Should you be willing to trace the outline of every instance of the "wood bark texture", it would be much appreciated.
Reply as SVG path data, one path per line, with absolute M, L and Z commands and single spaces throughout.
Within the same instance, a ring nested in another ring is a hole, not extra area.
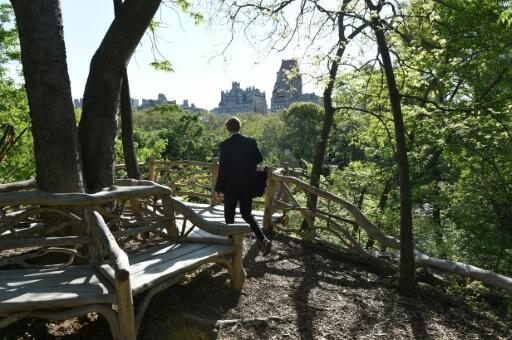
M 134 51 L 160 4 L 162 0 L 128 0 L 124 1 L 98 49 L 92 58 L 90 70 L 85 89 L 82 115 L 79 127 L 79 133 L 83 162 L 84 176 L 87 192 L 96 192 L 111 185 L 114 179 L 115 142 L 116 128 L 117 130 L 116 115 L 124 70 Z
M 39 188 L 51 192 L 79 192 L 83 189 L 76 124 L 67 67 L 60 1 L 50 0 L 41 0 L 36 3 L 30 0 L 11 0 L 15 13 L 21 48 L 23 69 L 32 125 L 36 166 L 36 177 Z
M 416 295 L 417 285 L 415 271 L 413 233 L 411 193 L 412 187 L 410 177 L 405 134 L 405 130 L 400 97 L 388 46 L 384 32 L 383 24 L 378 16 L 372 16 L 372 23 L 371 25 L 376 37 L 378 47 L 385 73 L 393 117 L 399 174 L 400 196 L 400 236 L 401 240 L 400 245 L 400 289 L 404 294 L 412 296 Z M 371 0 L 367 0 L 368 7 L 373 10 L 377 9 L 372 5 Z

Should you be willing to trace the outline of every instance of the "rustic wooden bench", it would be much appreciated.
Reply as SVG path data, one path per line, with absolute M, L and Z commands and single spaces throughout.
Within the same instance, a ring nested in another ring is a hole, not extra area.
M 242 237 L 251 230 L 246 224 L 225 224 L 204 219 L 181 201 L 172 197 L 169 188 L 147 181 L 121 180 L 113 187 L 95 194 L 70 193 L 66 194 L 31 191 L 0 193 L 0 317 L 0 329 L 23 318 L 65 319 L 97 311 L 107 319 L 114 339 L 135 339 L 146 309 L 154 294 L 178 282 L 184 274 L 206 263 L 219 263 L 227 268 L 233 289 L 240 290 L 244 284 L 245 272 L 242 266 Z

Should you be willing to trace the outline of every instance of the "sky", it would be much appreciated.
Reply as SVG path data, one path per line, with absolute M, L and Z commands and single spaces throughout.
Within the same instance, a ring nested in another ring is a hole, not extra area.
M 153 70 L 149 65 L 153 58 L 151 40 L 145 35 L 130 62 L 128 69 L 131 97 L 138 99 L 156 99 L 158 93 L 162 93 L 170 100 L 176 100 L 179 104 L 185 99 L 199 107 L 211 110 L 217 106 L 220 99 L 220 92 L 231 88 L 232 81 L 239 81 L 242 88 L 253 86 L 265 92 L 269 107 L 272 90 L 281 61 L 296 56 L 290 51 L 271 54 L 265 57 L 246 41 L 242 39 L 235 40 L 226 53 L 224 58 L 216 56 L 228 42 L 227 29 L 222 27 L 210 27 L 206 24 L 196 26 L 191 19 L 184 15 L 180 15 L 163 6 L 154 18 L 164 23 L 165 27 L 159 29 L 158 49 L 163 56 L 172 62 L 175 71 L 171 73 Z M 114 16 L 112 2 L 108 0 L 62 0 L 62 6 L 68 65 L 73 98 L 82 98 L 91 58 L 99 45 Z M 304 92 L 320 92 L 313 82 L 305 81 Z

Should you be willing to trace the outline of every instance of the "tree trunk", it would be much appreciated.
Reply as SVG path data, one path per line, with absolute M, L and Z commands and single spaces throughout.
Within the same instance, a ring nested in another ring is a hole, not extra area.
M 433 182 L 433 187 L 431 200 L 432 202 L 432 218 L 434 230 L 434 234 L 436 245 L 437 250 L 441 258 L 447 258 L 447 254 L 445 250 L 445 246 L 441 216 L 441 206 L 439 202 L 439 199 L 441 192 L 440 184 L 442 179 L 439 164 L 440 159 L 443 149 L 435 148 L 433 151 L 431 160 L 428 165 L 430 170 Z
M 132 112 L 131 99 L 127 69 L 126 66 L 124 69 L 122 83 L 120 105 L 121 127 L 121 136 L 123 148 L 123 154 L 125 161 L 126 170 L 129 178 L 140 179 L 140 175 L 134 146 L 133 133 L 133 125 Z M 117 16 L 121 8 L 122 0 L 114 0 L 115 15 Z
M 393 179 L 389 179 L 385 182 L 383 190 L 381 194 L 377 208 L 379 213 L 383 216 L 389 196 L 389 194 L 392 188 L 392 185 L 394 181 Z M 370 236 L 369 235 L 366 245 L 366 249 L 371 249 L 375 243 L 375 239 L 374 239 Z M 386 251 L 386 247 L 385 245 L 381 245 L 381 251 L 384 252 Z
M 50 0 L 41 0 L 36 3 L 32 0 L 11 0 L 14 9 L 21 47 L 23 71 L 25 79 L 25 86 L 29 103 L 35 154 L 37 183 L 39 188 L 45 190 L 53 192 L 78 192 L 83 191 L 76 123 L 70 88 L 70 82 L 67 67 L 65 46 L 60 1 Z
M 129 178 L 140 179 L 140 175 L 135 151 L 133 135 L 133 125 L 131 101 L 127 71 L 125 67 L 122 83 L 120 107 L 121 123 L 121 135 L 126 169 Z
M 348 41 L 356 36 L 366 27 L 366 23 L 354 29 L 347 38 L 345 35 L 344 16 L 344 9 L 351 0 L 343 0 L 342 9 L 338 14 L 338 46 L 335 58 L 328 64 L 329 74 L 329 78 L 323 93 L 324 118 L 321 133 L 316 146 L 315 155 L 313 160 L 312 169 L 310 180 L 310 185 L 319 187 L 321 174 L 329 137 L 333 125 L 336 109 L 333 105 L 332 98 L 335 82 L 340 63 L 345 51 Z M 307 199 L 307 207 L 312 210 L 316 210 L 318 197 L 314 195 L 310 195 Z M 302 230 L 307 230 L 308 224 L 304 219 L 302 226 Z M 306 232 L 307 237 L 312 236 L 311 233 Z
M 92 59 L 84 95 L 83 112 L 79 127 L 79 134 L 82 152 L 85 182 L 88 192 L 95 192 L 113 184 L 113 169 L 115 157 L 116 111 L 125 67 L 153 17 L 162 0 L 126 0 L 121 6 L 118 14 L 112 23 L 101 44 Z
M 498 219 L 498 227 L 499 225 L 501 239 L 500 240 L 500 250 L 495 263 L 492 270 L 498 271 L 501 263 L 505 255 L 505 252 L 507 248 L 509 231 L 512 225 L 512 213 L 510 203 L 500 203 L 495 200 L 491 200 L 491 205 L 493 210 L 495 214 Z
M 335 111 L 336 111 L 332 103 L 332 96 L 335 82 L 340 62 L 345 50 L 347 40 L 345 36 L 343 19 L 344 20 L 343 12 L 338 13 L 338 47 L 336 53 L 336 57 L 328 64 L 329 72 L 329 78 L 323 93 L 324 118 L 321 133 L 318 140 L 313 161 L 310 181 L 310 185 L 317 187 L 319 187 L 323 163 L 330 133 L 333 123 Z M 312 194 L 307 196 L 307 207 L 312 211 L 316 210 L 318 197 Z M 302 224 L 302 229 L 306 231 L 306 239 L 311 239 L 313 236 L 312 231 L 308 230 L 309 225 L 305 219 Z M 346 2 L 344 1 L 344 7 Z
M 400 246 L 400 289 L 405 295 L 414 296 L 417 294 L 417 285 L 415 273 L 415 265 L 413 241 L 412 222 L 411 183 L 410 179 L 405 136 L 405 130 L 399 92 L 396 82 L 394 71 L 381 20 L 378 16 L 372 16 L 371 24 L 375 34 L 386 77 L 394 123 L 398 165 L 399 169 L 400 199 L 400 235 L 401 239 Z M 370 10 L 381 10 L 371 4 L 371 0 L 366 0 Z

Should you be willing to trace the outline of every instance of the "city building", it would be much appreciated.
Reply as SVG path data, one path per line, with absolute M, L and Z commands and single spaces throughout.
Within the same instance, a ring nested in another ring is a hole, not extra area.
M 189 106 L 189 101 L 186 99 L 184 99 L 182 104 L 179 106 L 184 110 L 190 112 L 195 112 L 193 113 L 200 112 L 207 112 L 207 110 L 205 109 L 196 107 L 194 103 L 191 103 Z
M 213 110 L 216 113 L 229 113 L 252 112 L 256 112 L 264 114 L 268 112 L 266 97 L 265 93 L 254 87 L 249 87 L 244 90 L 240 88 L 240 82 L 232 82 L 232 88 L 229 90 L 221 91 L 221 99 L 217 108 Z
M 82 108 L 83 106 L 83 98 L 78 98 L 80 99 L 73 99 L 73 103 L 75 108 Z M 131 103 L 132 109 L 135 109 L 139 108 L 139 100 L 137 99 L 131 98 Z
M 159 93 L 156 99 L 142 99 L 142 103 L 138 108 L 139 110 L 160 105 L 171 104 L 177 105 L 177 100 L 168 100 L 164 94 Z M 208 110 L 196 107 L 192 102 L 189 106 L 189 99 L 183 100 L 183 104 L 179 105 L 183 110 L 190 112 L 204 112 Z
M 141 104 L 137 109 L 143 109 L 156 106 L 159 105 L 171 104 L 173 102 L 169 102 L 164 94 L 160 93 L 157 95 L 157 99 L 142 99 Z M 174 104 L 176 103 L 174 100 Z
M 139 107 L 139 100 L 137 99 L 131 98 L 131 105 L 132 109 L 135 109 Z
M 277 74 L 276 80 L 272 94 L 271 103 L 271 111 L 276 111 L 288 108 L 293 102 L 311 102 L 319 104 L 320 99 L 315 93 L 302 93 L 302 76 L 300 72 L 297 60 L 293 59 L 288 60 L 282 60 L 281 66 Z
M 156 101 L 158 105 L 161 105 L 168 104 L 168 101 L 165 95 L 161 93 L 159 93 Z
M 153 99 L 147 99 L 143 98 L 141 101 L 141 105 L 136 109 L 140 109 L 139 110 L 147 108 L 156 106 L 157 105 L 157 100 Z
M 83 104 L 83 98 L 78 98 L 80 99 L 73 99 L 74 107 L 77 108 L 82 108 Z

